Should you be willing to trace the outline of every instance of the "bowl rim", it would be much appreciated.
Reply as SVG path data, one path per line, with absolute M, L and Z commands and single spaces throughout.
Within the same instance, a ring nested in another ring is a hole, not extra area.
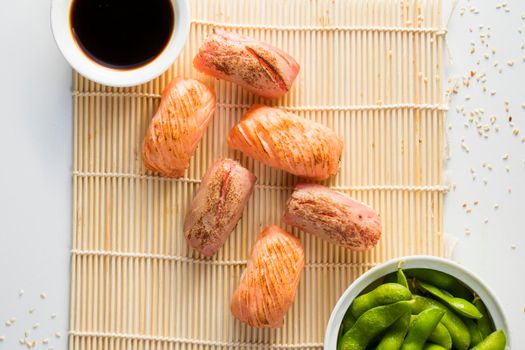
M 354 298 L 358 296 L 361 292 L 373 282 L 389 273 L 396 271 L 400 262 L 405 269 L 416 268 L 424 268 L 436 270 L 446 273 L 456 278 L 473 290 L 478 294 L 485 304 L 497 329 L 504 329 L 507 339 L 507 344 L 506 349 L 510 349 L 511 340 L 511 336 L 507 320 L 500 302 L 490 288 L 474 273 L 458 263 L 449 259 L 434 256 L 424 255 L 414 255 L 395 258 L 375 266 L 356 279 L 345 291 L 338 300 L 332 311 L 325 331 L 324 346 L 324 350 L 336 350 L 338 331 L 344 315 Z
M 104 66 L 89 58 L 79 46 L 72 34 L 69 22 L 70 6 L 74 0 L 52 0 L 50 15 L 51 30 L 57 46 L 64 57 L 75 70 L 85 77 L 98 83 L 115 87 L 128 87 L 143 84 L 159 76 L 169 68 L 180 54 L 186 43 L 190 28 L 190 9 L 188 0 L 171 0 L 174 13 L 174 25 L 171 37 L 163 50 L 153 60 L 142 66 L 132 69 L 120 70 Z

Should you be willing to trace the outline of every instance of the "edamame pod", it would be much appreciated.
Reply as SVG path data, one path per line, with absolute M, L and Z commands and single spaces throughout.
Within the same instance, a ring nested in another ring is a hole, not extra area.
M 452 339 L 450 333 L 444 325 L 443 325 L 441 321 L 436 327 L 427 340 L 438 345 L 448 350 L 452 349 Z
M 461 298 L 453 297 L 445 293 L 438 288 L 434 286 L 421 281 L 416 282 L 417 287 L 431 294 L 444 302 L 451 308 L 455 311 L 464 316 L 470 318 L 479 319 L 483 317 L 483 316 L 479 311 L 473 304 L 466 300 Z
M 445 314 L 445 310 L 436 307 L 432 307 L 425 310 L 418 314 L 414 320 L 410 325 L 407 335 L 401 347 L 401 350 L 421 350 L 432 332 Z
M 350 307 L 350 310 L 353 316 L 357 319 L 368 310 L 378 306 L 395 303 L 400 301 L 409 300 L 412 296 L 411 292 L 406 288 L 396 283 L 387 283 L 379 286 L 370 292 L 362 295 L 354 299 L 354 300 Z
M 343 336 L 340 345 L 340 350 L 365 350 L 368 344 L 377 336 L 389 327 L 402 316 L 406 314 L 410 314 L 411 307 L 409 301 L 402 301 L 387 305 L 375 307 L 367 311 L 360 316 L 352 327 Z
M 417 295 L 414 295 L 412 300 L 408 303 L 411 303 L 413 314 L 418 314 L 424 310 L 434 306 L 446 311 L 441 321 L 449 332 L 452 339 L 453 346 L 458 350 L 467 350 L 471 341 L 468 329 L 460 317 L 438 301 Z
M 480 331 L 478 326 L 476 322 L 472 319 L 464 318 L 463 320 L 468 329 L 471 336 L 471 346 L 474 346 L 481 342 L 484 338 Z
M 406 334 L 408 330 L 411 317 L 409 312 L 399 318 L 395 323 L 390 326 L 378 345 L 376 350 L 399 350 L 404 340 Z
M 409 285 L 406 277 L 402 269 L 400 268 L 398 268 L 397 273 L 397 283 L 400 284 L 406 288 L 409 289 Z
M 470 350 L 504 350 L 506 345 L 506 336 L 503 330 L 497 330 L 491 334 L 481 342 L 477 345 Z
M 447 350 L 447 349 L 439 345 L 431 343 L 426 343 L 423 348 L 423 350 Z
M 428 342 L 434 343 L 443 347 L 447 349 L 451 349 L 452 347 L 452 340 L 450 334 L 445 326 L 440 322 L 439 322 L 428 338 Z M 411 318 L 410 322 L 413 322 L 417 317 L 418 316 L 412 315 Z
M 342 327 L 342 334 L 346 333 L 351 327 L 355 324 L 356 320 L 351 313 L 349 308 L 345 314 L 344 318 L 343 319 L 341 329 Z
M 442 289 L 446 290 L 456 297 L 459 297 L 468 300 L 472 300 L 473 296 L 471 291 L 463 285 L 455 278 L 445 273 L 439 271 L 426 269 L 411 269 L 404 271 L 407 275 L 415 277 L 420 280 L 434 285 Z
M 448 350 L 452 349 L 452 338 L 447 328 L 442 324 L 444 323 L 439 322 L 432 332 L 428 338 L 428 341 L 437 345 L 440 345 Z M 413 314 L 410 318 L 411 324 L 418 317 Z
M 476 297 L 473 302 L 476 307 L 480 312 L 483 316 L 482 318 L 477 320 L 477 324 L 480 331 L 484 339 L 488 336 L 495 330 L 490 316 L 484 304 L 480 298 Z

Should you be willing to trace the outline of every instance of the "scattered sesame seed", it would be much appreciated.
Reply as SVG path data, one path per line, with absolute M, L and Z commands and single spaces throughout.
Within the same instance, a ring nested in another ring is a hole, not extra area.
M 35 329 L 39 328 L 40 324 L 39 323 L 35 323 L 35 325 L 34 323 L 32 328 Z
M 36 309 L 33 307 L 31 308 L 27 311 L 31 314 L 33 314 Z
M 484 221 L 485 224 L 488 224 L 489 220 L 487 217 Z
M 47 294 L 45 293 L 41 293 L 40 296 L 41 299 L 46 299 L 47 298 Z
M 517 248 L 517 247 L 514 243 L 512 246 L 511 244 L 511 249 L 514 250 L 518 249 Z
M 61 338 L 61 333 L 59 332 L 55 332 L 54 334 L 56 338 Z
M 0 335 L 0 342 L 4 341 L 6 338 L 3 334 L 1 337 Z
M 5 320 L 5 325 L 6 327 L 10 327 L 12 325 L 10 321 L 8 319 L 6 322 Z
M 23 338 L 19 339 L 19 343 L 23 345 L 25 345 L 27 340 L 25 339 L 21 339 Z
M 44 344 L 48 344 L 49 343 L 49 339 L 47 338 L 46 338 L 42 340 L 43 345 Z
M 512 188 L 510 187 L 507 189 L 508 193 L 511 193 L 512 192 Z
M 513 135 L 517 136 L 519 133 L 520 132 L 518 128 L 514 128 L 513 131 Z
M 495 92 L 497 91 L 493 90 L 489 93 L 493 96 L 497 93 Z
M 522 143 L 525 143 L 525 137 L 522 137 L 521 140 Z
M 471 207 L 470 209 L 469 207 L 466 211 L 466 213 L 471 213 L 472 211 Z
M 22 289 L 18 292 L 18 296 L 20 297 L 23 296 L 24 292 L 24 290 Z
M 487 185 L 488 183 L 487 179 L 485 177 L 483 180 L 484 185 Z
M 499 204 L 496 203 L 494 206 L 495 211 L 496 210 L 499 209 Z
M 30 333 L 30 331 L 29 330 L 25 330 L 24 334 L 26 338 L 29 337 Z
M 57 315 L 54 313 L 51 315 L 51 319 L 55 319 Z
M 448 124 L 448 130 L 452 130 L 452 124 Z
M 505 168 L 506 172 L 510 172 L 510 167 L 506 166 Z
M 473 203 L 475 206 L 479 204 L 479 202 L 478 201 L 474 201 Z
M 508 160 L 509 159 L 509 155 L 508 154 L 504 154 L 502 157 L 503 160 Z

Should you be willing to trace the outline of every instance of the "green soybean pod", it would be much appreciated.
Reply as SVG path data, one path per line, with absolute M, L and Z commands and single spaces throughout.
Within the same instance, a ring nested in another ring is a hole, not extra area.
M 410 325 L 407 335 L 401 346 L 401 350 L 421 350 L 432 332 L 445 314 L 445 310 L 436 307 L 432 307 L 425 310 L 418 314 L 414 320 Z
M 379 286 L 370 292 L 362 295 L 354 299 L 354 300 L 350 307 L 350 310 L 353 316 L 357 319 L 366 311 L 378 306 L 384 305 L 406 300 L 410 300 L 412 296 L 411 292 L 406 288 L 396 283 L 387 283 Z
M 428 338 L 429 342 L 439 345 L 449 350 L 452 348 L 452 339 L 449 332 L 445 326 L 440 322 L 439 322 Z M 411 318 L 412 323 L 418 316 L 412 315 Z
M 442 322 L 440 322 L 436 327 L 432 333 L 430 335 L 428 339 L 431 343 L 434 343 L 448 350 L 452 349 L 452 339 L 450 333 L 446 327 L 444 326 Z
M 463 316 L 470 318 L 479 319 L 483 317 L 483 316 L 479 311 L 473 304 L 466 300 L 458 297 L 453 297 L 442 291 L 438 288 L 434 286 L 427 283 L 421 281 L 417 281 L 416 284 L 418 288 L 429 293 L 442 301 L 455 311 Z
M 342 334 L 346 333 L 351 327 L 355 324 L 356 320 L 351 313 L 349 308 L 349 310 L 346 312 L 341 325 Z
M 378 345 L 376 350 L 399 350 L 402 344 L 409 327 L 411 316 L 409 312 L 401 317 L 390 326 Z
M 408 275 L 416 278 L 419 280 L 432 284 L 449 292 L 453 295 L 467 300 L 472 300 L 473 296 L 472 292 L 455 278 L 447 274 L 440 271 L 433 270 L 427 269 L 412 269 L 404 271 Z
M 412 313 L 417 314 L 431 307 L 437 307 L 446 311 L 441 321 L 449 332 L 452 339 L 453 346 L 458 350 L 465 350 L 469 348 L 471 340 L 469 331 L 465 324 L 460 317 L 438 301 L 417 295 L 414 295 L 412 300 L 410 301 L 412 308 Z
M 447 349 L 437 344 L 430 343 L 426 343 L 423 348 L 423 350 L 447 350 Z
M 483 316 L 482 318 L 477 320 L 477 324 L 480 331 L 483 337 L 484 338 L 485 338 L 491 334 L 495 329 L 494 327 L 489 313 L 481 299 L 477 297 L 477 298 L 474 299 L 473 303 Z
M 484 338 L 476 322 L 470 319 L 466 318 L 463 319 L 463 320 L 468 329 L 471 336 L 471 346 L 474 346 L 481 342 Z
M 504 350 L 506 345 L 506 336 L 503 330 L 498 330 L 492 333 L 481 342 L 470 350 Z
M 340 345 L 340 350 L 365 350 L 368 344 L 376 337 L 388 328 L 403 315 L 410 314 L 411 307 L 409 301 L 402 301 L 386 305 L 375 307 L 367 311 L 360 316 L 352 327 L 343 336 Z
M 409 285 L 406 277 L 402 269 L 400 268 L 398 268 L 397 273 L 397 283 L 402 285 L 406 288 L 409 289 Z
M 391 273 L 390 273 L 384 276 L 383 280 L 383 284 L 388 283 L 397 283 L 397 273 L 395 272 Z

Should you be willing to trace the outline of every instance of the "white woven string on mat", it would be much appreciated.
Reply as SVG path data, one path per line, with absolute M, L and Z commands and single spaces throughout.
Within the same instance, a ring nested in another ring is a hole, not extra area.
M 145 253 L 123 252 L 100 250 L 92 250 L 72 249 L 71 252 L 73 255 L 84 256 L 98 256 L 124 258 L 135 258 L 150 259 L 185 262 L 206 265 L 229 266 L 240 266 L 248 264 L 246 260 L 207 260 L 195 258 L 171 255 Z M 369 268 L 374 267 L 377 263 L 370 262 L 348 263 L 314 263 L 305 263 L 305 268 L 320 268 L 324 267 L 329 268 L 356 267 L 363 266 Z
M 365 105 L 328 106 L 271 106 L 291 111 L 349 111 L 372 110 L 412 109 L 429 110 L 444 111 L 448 111 L 448 106 L 440 104 L 428 104 L 402 103 L 397 104 L 387 104 Z M 161 94 L 142 92 L 114 92 L 92 91 L 83 92 L 79 91 L 73 91 L 72 93 L 74 97 L 115 97 L 138 98 L 152 98 L 159 99 L 161 98 Z M 237 104 L 218 102 L 217 106 L 221 108 L 236 108 L 247 109 L 251 107 L 251 104 Z
M 423 185 L 419 186 L 411 185 L 363 185 L 361 186 L 330 186 L 331 189 L 342 191 L 400 191 L 423 192 L 449 192 L 449 186 L 443 185 Z M 149 175 L 126 173 L 102 172 L 92 172 L 72 171 L 73 176 L 82 177 L 102 177 L 125 178 L 145 180 L 168 181 L 174 182 L 199 183 L 202 181 L 198 179 L 182 178 L 175 179 L 151 175 Z M 294 190 L 293 186 L 268 185 L 266 184 L 255 184 L 256 188 L 264 189 L 287 190 Z
M 73 336 L 84 337 L 92 337 L 113 338 L 152 341 L 153 341 L 197 345 L 212 346 L 217 346 L 235 348 L 240 348 L 253 347 L 259 349 L 296 349 L 319 348 L 323 347 L 322 343 L 285 344 L 250 343 L 242 342 L 229 342 L 209 340 L 204 340 L 188 339 L 171 337 L 153 336 L 137 334 L 112 333 L 100 332 L 86 332 L 73 330 L 68 333 Z
M 333 31 L 346 31 L 353 32 L 357 31 L 372 32 L 391 32 L 414 33 L 433 33 L 436 35 L 444 35 L 448 32 L 446 28 L 411 27 L 397 27 L 375 26 L 345 26 L 341 25 L 329 26 L 297 26 L 289 25 L 285 26 L 281 25 L 246 24 L 235 24 L 222 22 L 203 20 L 192 20 L 192 24 L 197 25 L 203 25 L 222 28 L 243 29 L 273 30 L 288 31 Z

